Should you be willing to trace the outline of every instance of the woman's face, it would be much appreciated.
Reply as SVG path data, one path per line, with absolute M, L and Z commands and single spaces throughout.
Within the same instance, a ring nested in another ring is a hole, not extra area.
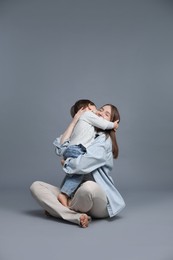
M 97 115 L 101 117 L 102 117 L 107 120 L 110 121 L 111 119 L 111 106 L 107 105 L 102 107 L 98 110 Z

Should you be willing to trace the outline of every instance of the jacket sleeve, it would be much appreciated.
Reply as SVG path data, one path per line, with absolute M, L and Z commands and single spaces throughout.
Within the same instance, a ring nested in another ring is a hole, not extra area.
M 55 147 L 55 153 L 59 156 L 63 156 L 63 155 L 65 151 L 69 145 L 70 144 L 70 140 L 69 139 L 67 140 L 62 144 L 60 143 L 61 137 L 60 135 L 60 137 L 56 138 L 53 143 L 53 144 Z
M 108 146 L 107 142 L 105 135 L 104 135 L 97 137 L 93 143 L 87 148 L 87 152 L 85 154 L 81 155 L 76 158 L 67 158 L 64 165 L 63 170 L 68 174 L 86 174 L 91 173 L 95 170 L 109 163 L 108 162 L 112 162 L 112 151 L 110 148 L 108 152 L 108 147 L 112 148 L 109 141 L 109 146 Z M 108 160 L 108 156 L 111 157 L 111 161 L 110 159 L 110 158 Z M 108 167 L 112 167 L 112 165 L 108 165 Z

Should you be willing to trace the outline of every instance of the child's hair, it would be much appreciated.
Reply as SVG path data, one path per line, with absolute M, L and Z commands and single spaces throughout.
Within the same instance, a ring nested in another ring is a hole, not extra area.
M 82 99 L 80 100 L 79 100 L 71 107 L 70 112 L 72 117 L 74 117 L 74 116 L 79 110 L 80 109 L 83 107 L 84 108 L 88 107 L 89 104 L 95 106 L 95 104 L 91 101 L 87 99 Z

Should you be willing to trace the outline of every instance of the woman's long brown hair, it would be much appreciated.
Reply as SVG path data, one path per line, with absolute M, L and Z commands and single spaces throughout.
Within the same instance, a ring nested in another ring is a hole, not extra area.
M 105 130 L 105 132 L 107 136 L 109 135 L 111 139 L 112 143 L 112 148 L 113 158 L 118 158 L 119 153 L 119 149 L 116 138 L 116 132 L 112 129 L 110 130 Z M 102 107 L 106 106 L 110 106 L 111 108 L 111 116 L 110 121 L 113 122 L 117 120 L 119 120 L 120 123 L 120 115 L 118 109 L 114 105 L 110 104 L 106 104 L 103 106 Z

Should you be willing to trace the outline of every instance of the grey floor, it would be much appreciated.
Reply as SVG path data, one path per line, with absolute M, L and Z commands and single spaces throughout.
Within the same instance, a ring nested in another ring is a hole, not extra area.
M 131 260 L 173 260 L 173 191 L 140 191 L 136 192 L 128 191 L 121 192 L 127 204 L 126 208 L 122 211 L 120 215 L 112 220 L 94 220 L 87 229 L 83 229 L 75 225 L 44 216 L 43 212 L 31 196 L 29 190 L 5 190 L 0 192 L 0 260 L 27 260 L 36 259 L 40 260 L 57 259 L 81 259 L 83 260 L 88 259 Z

